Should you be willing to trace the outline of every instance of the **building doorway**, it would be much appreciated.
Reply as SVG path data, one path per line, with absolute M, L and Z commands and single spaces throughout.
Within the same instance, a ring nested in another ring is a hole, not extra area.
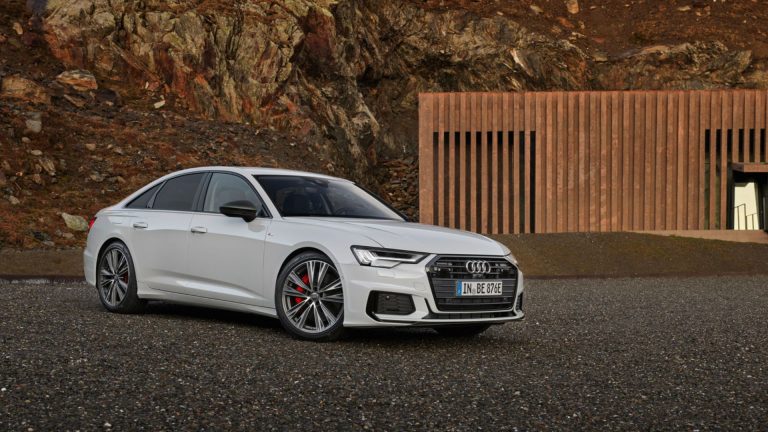
M 733 168 L 732 189 L 732 215 L 732 230 L 768 230 L 768 215 L 766 211 L 768 200 L 768 164 L 734 164 Z

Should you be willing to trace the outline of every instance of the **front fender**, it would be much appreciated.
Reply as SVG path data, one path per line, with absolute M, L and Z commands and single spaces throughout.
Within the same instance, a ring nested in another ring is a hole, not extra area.
M 307 249 L 317 250 L 329 257 L 339 271 L 342 267 L 356 262 L 350 248 L 353 245 L 378 247 L 382 246 L 367 237 L 356 233 L 339 230 L 330 230 L 325 227 L 282 220 L 272 222 L 268 233 L 266 249 L 270 252 L 264 255 L 264 274 L 263 285 L 265 298 L 274 298 L 277 279 L 284 264 L 291 255 L 300 250 Z M 343 285 L 345 284 L 345 275 L 339 274 Z

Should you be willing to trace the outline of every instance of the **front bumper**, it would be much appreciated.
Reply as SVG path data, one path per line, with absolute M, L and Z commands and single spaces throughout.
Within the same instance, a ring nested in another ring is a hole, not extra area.
M 344 323 L 345 327 L 383 327 L 428 326 L 484 323 L 495 324 L 518 320 L 525 317 L 519 300 L 524 290 L 524 280 L 522 272 L 518 272 L 515 302 L 513 308 L 508 310 L 445 312 L 438 310 L 426 271 L 426 264 L 434 257 L 430 257 L 417 264 L 402 264 L 392 269 L 374 268 L 360 265 L 356 263 L 342 265 L 341 271 L 345 289 L 345 314 Z M 370 298 L 372 292 L 379 292 L 409 295 L 413 301 L 414 311 L 407 315 L 380 314 L 370 310 Z

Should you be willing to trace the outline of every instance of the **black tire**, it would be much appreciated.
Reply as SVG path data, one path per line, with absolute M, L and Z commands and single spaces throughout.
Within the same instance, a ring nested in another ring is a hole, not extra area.
M 146 303 L 146 301 L 139 298 L 137 294 L 137 282 L 136 281 L 135 267 L 129 250 L 124 243 L 117 241 L 110 244 L 100 253 L 96 268 L 96 289 L 101 303 L 108 311 L 116 313 L 134 314 L 143 312 Z M 127 265 L 127 276 L 119 277 L 119 275 L 116 277 L 109 276 L 104 273 L 109 272 L 109 263 L 108 262 L 110 258 L 118 255 L 125 258 L 125 265 Z M 114 290 L 118 290 L 118 284 L 125 284 L 124 292 L 121 297 L 119 294 L 123 292 L 122 289 L 116 293 Z M 113 291 L 110 291 L 108 286 L 113 285 L 112 288 Z M 110 280 L 115 280 L 115 284 L 110 283 Z M 116 278 L 119 277 L 120 281 L 117 281 Z M 113 298 L 112 295 L 118 296 Z
M 474 337 L 486 331 L 490 326 L 490 324 L 470 324 L 472 325 L 452 326 L 443 326 L 433 328 L 441 335 L 451 337 Z
M 339 283 L 338 292 L 334 297 L 342 296 L 342 303 L 337 306 L 332 306 L 336 314 L 336 321 L 320 331 L 303 331 L 288 315 L 286 303 L 297 302 L 294 306 L 303 301 L 308 302 L 306 308 L 316 307 L 314 303 L 319 304 L 319 298 L 292 299 L 285 297 L 291 294 L 285 292 L 288 279 L 292 272 L 301 273 L 302 266 L 313 265 L 318 262 L 326 263 L 336 276 L 340 276 L 332 261 L 325 255 L 315 252 L 305 252 L 294 257 L 285 264 L 277 279 L 275 290 L 275 302 L 277 314 L 284 329 L 293 336 L 299 339 L 323 342 L 337 340 L 345 334 L 345 330 L 343 326 L 344 311 L 343 298 L 343 289 Z M 310 320 L 315 321 L 314 314 Z M 326 275 L 333 275 L 327 271 Z M 322 280 L 317 283 L 322 285 Z M 298 318 L 298 312 L 294 318 Z M 323 317 L 329 317 L 325 313 Z M 322 318 L 321 323 L 325 324 Z M 294 288 L 299 286 L 294 284 Z

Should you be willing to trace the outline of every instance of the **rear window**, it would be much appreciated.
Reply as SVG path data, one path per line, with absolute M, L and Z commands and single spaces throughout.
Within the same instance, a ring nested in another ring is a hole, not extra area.
M 151 199 L 163 183 L 160 183 L 143 193 L 132 201 L 125 207 L 135 209 L 143 209 L 147 208 Z
M 157 195 L 153 204 L 152 208 L 159 210 L 186 211 L 192 211 L 194 203 L 201 181 L 205 174 L 203 173 L 197 173 L 176 177 L 167 181 Z

